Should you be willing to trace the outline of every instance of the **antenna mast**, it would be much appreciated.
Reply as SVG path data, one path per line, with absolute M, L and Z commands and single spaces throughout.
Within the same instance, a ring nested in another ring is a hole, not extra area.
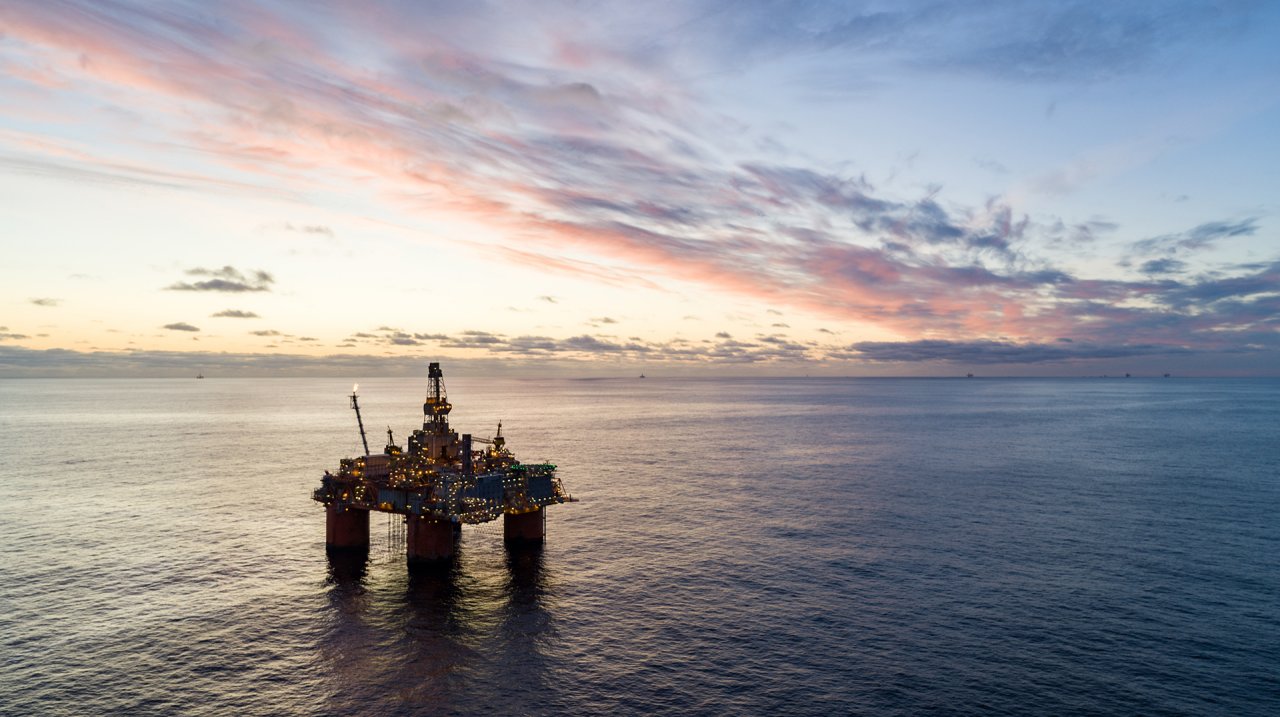
M 358 384 L 353 386 L 353 392 L 351 395 L 351 407 L 355 410 L 362 442 L 366 456 L 370 455 L 367 439 L 360 412 L 356 391 Z

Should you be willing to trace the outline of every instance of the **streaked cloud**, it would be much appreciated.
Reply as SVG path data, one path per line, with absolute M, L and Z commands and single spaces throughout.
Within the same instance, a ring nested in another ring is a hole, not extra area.
M 213 314 L 210 316 L 216 318 L 220 317 L 229 318 L 240 318 L 245 319 L 262 318 L 254 312 L 250 311 L 231 309 L 227 309 Z
M 162 328 L 174 331 L 193 332 L 197 332 L 201 330 L 197 327 L 185 322 L 174 322 L 176 323 L 165 324 Z
M 536 12 L 484 4 L 450 7 L 405 5 L 380 13 L 341 4 L 228 6 L 215 23 L 191 7 L 139 3 L 10 3 L 3 12 L 10 82 L 50 98 L 69 93 L 139 123 L 134 146 L 82 147 L 74 136 L 6 135 L 0 166 L 11 172 L 134 191 L 174 189 L 238 197 L 271 196 L 306 205 L 325 192 L 360 188 L 373 206 L 482 223 L 497 237 L 484 254 L 530 275 L 552 274 L 579 282 L 676 294 L 688 285 L 707 295 L 783 308 L 770 328 L 804 327 L 809 319 L 863 326 L 906 340 L 832 348 L 849 356 L 984 355 L 1022 362 L 1092 357 L 1081 348 L 1273 346 L 1276 245 L 1262 209 L 1241 220 L 1226 212 L 1186 220 L 1187 231 L 1160 233 L 1124 225 L 1088 208 L 1075 218 L 1030 213 L 1013 189 L 962 202 L 942 177 L 890 178 L 864 168 L 861 156 L 816 158 L 771 124 L 764 130 L 709 103 L 709 81 L 777 63 L 794 84 L 828 98 L 858 96 L 892 85 L 980 76 L 983 88 L 1034 85 L 1055 91 L 1017 96 L 1042 122 L 1071 116 L 1065 86 L 1117 81 L 1211 43 L 1227 44 L 1251 32 L 1248 20 L 1260 10 L 1249 4 L 1185 1 L 1173 11 L 1133 4 L 980 5 L 728 2 L 719 0 L 649 7 L 548 3 Z M 825 355 L 825 349 L 771 334 L 737 342 L 726 330 L 704 345 L 573 333 L 583 323 L 598 329 L 625 315 L 628 333 L 646 333 L 626 308 L 574 305 L 574 292 L 547 282 L 516 301 L 532 316 L 573 310 L 560 329 L 530 328 L 528 336 L 482 329 L 383 328 L 349 334 L 350 347 L 432 347 L 507 355 L 658 356 L 676 360 L 768 361 Z M 1083 150 L 1070 163 L 1008 179 L 1053 195 L 1076 192 L 1117 167 L 1140 164 L 1172 147 L 1164 134 L 1129 151 Z M 190 269 L 166 290 L 242 294 L 275 290 L 272 273 L 229 266 Z M 1014 174 L 998 144 L 964 151 L 959 162 L 986 175 Z M 332 239 L 331 214 L 290 208 L 284 231 Z M 1257 254 L 1213 261 L 1213 254 L 1243 236 L 1258 239 Z M 1075 260 L 1078 252 L 1112 252 L 1096 264 Z M 226 309 L 213 317 L 259 318 L 253 311 Z M 1062 353 L 1057 336 L 1075 337 L 1075 353 Z M 756 330 L 741 322 L 727 325 L 740 337 Z M 272 330 L 251 334 L 309 341 Z
M 1061 362 L 1071 360 L 1183 354 L 1188 353 L 1188 349 L 1174 346 L 1142 344 L 1108 345 L 1078 344 L 1074 342 L 1042 343 L 1021 343 L 993 340 L 965 341 L 920 340 L 907 342 L 858 342 L 849 346 L 852 356 L 878 362 L 943 362 L 973 364 L 1015 364 Z
M 1258 229 L 1257 218 L 1250 217 L 1239 221 L 1216 221 L 1204 223 L 1184 232 L 1148 238 L 1132 243 L 1131 248 L 1135 253 L 1148 254 L 1166 252 L 1172 254 L 1197 251 L 1209 248 L 1222 239 L 1255 235 Z
M 33 305 L 44 307 L 56 307 L 61 303 L 61 299 L 51 298 L 30 298 L 27 302 Z
M 165 189 L 249 197 L 265 195 L 297 200 L 296 194 L 264 185 L 226 180 L 197 174 L 172 172 L 154 168 L 119 163 L 107 159 L 85 156 L 74 162 L 47 157 L 34 157 L 0 152 L 0 168 L 10 172 L 83 184 L 122 188 Z
M 1116 372 L 1155 375 L 1168 371 L 1256 373 L 1267 368 L 1269 352 L 1259 347 L 1217 351 L 1161 346 L 1088 344 L 1077 347 L 1075 341 L 1028 344 L 1000 341 L 949 342 L 945 341 L 863 342 L 816 353 L 801 344 L 724 341 L 706 343 L 681 340 L 643 345 L 586 335 L 563 339 L 529 336 L 508 338 L 492 351 L 451 361 L 455 375 L 493 375 L 504 371 L 554 367 L 575 373 L 605 371 L 605 375 L 618 375 L 618 359 L 675 372 L 713 365 L 723 370 L 764 370 L 781 365 L 804 371 L 836 368 L 854 372 L 888 366 L 889 375 L 909 375 L 925 365 L 930 373 L 956 368 L 983 366 L 988 370 L 1041 373 L 1048 368 L 1077 375 Z M 119 351 L 48 349 L 0 346 L 0 377 L 172 375 L 186 376 L 194 368 L 227 376 L 310 375 L 314 376 L 421 375 L 426 358 L 420 355 L 373 355 L 353 353 L 310 355 L 284 353 L 188 352 L 144 350 Z

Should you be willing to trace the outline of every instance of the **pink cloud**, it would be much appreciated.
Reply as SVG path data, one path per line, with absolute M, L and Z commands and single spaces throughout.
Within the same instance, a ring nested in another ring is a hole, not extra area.
M 640 61 L 610 47 L 579 40 L 549 21 L 523 33 L 494 26 L 492 46 L 461 46 L 491 19 L 457 9 L 415 19 L 352 3 L 290 11 L 257 4 L 232 4 L 216 23 L 191 18 L 170 7 L 16 3 L 0 8 L 6 34 L 35 60 L 15 79 L 45 93 L 74 92 L 139 111 L 147 125 L 134 136 L 137 144 L 194 149 L 212 168 L 205 174 L 173 171 L 145 151 L 133 163 L 86 155 L 73 161 L 137 177 L 250 191 L 263 186 L 289 191 L 362 186 L 396 206 L 426 214 L 450 213 L 486 224 L 532 244 L 502 251 L 512 261 L 568 274 L 651 287 L 660 275 L 835 318 L 870 321 L 908 337 L 950 335 L 1031 339 L 1062 335 L 1112 336 L 1167 342 L 1223 325 L 1227 315 L 1187 312 L 1180 283 L 1075 279 L 1030 256 L 1033 225 L 996 200 L 974 210 L 944 207 L 934 192 L 915 202 L 880 196 L 869 182 L 800 166 L 778 166 L 732 159 L 731 121 L 707 115 L 663 64 Z M 632 270 L 556 256 L 564 249 L 636 267 Z M 513 62 L 503 42 L 517 43 L 529 61 Z M 52 151 L 27 142 L 25 150 L 49 156 Z M 1142 310 L 1116 305 L 1147 300 Z

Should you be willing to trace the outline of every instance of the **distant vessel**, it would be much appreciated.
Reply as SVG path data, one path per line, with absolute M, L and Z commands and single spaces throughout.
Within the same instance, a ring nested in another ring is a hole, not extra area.
M 645 374 L 641 373 L 643 374 L 640 374 L 639 378 L 642 379 L 646 378 Z
M 205 378 L 202 373 L 198 373 L 197 377 L 195 378 L 199 379 L 203 379 Z
M 521 463 L 505 445 L 501 422 L 493 439 L 474 438 L 471 434 L 458 435 L 448 424 L 450 408 L 439 363 L 430 363 L 422 428 L 411 432 L 405 448 L 395 445 L 392 430 L 387 429 L 388 443 L 381 454 L 370 454 L 355 387 L 350 397 L 357 419 L 365 455 L 341 460 L 337 475 L 326 471 L 312 498 L 326 506 L 326 545 L 329 550 L 346 548 L 367 549 L 369 544 L 369 514 L 372 510 L 405 516 L 407 557 L 411 563 L 451 558 L 463 523 L 480 524 L 503 517 L 505 541 L 542 543 L 545 535 L 545 506 L 577 501 L 564 490 L 555 472 L 557 467 L 549 463 Z M 487 450 L 473 450 L 474 443 L 488 444 Z

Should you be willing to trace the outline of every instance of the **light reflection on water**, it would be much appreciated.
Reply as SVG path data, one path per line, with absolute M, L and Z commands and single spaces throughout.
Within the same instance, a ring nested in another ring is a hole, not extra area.
M 392 568 L 384 584 L 372 585 L 370 552 L 344 551 L 328 554 L 327 590 L 335 618 L 322 641 L 329 675 L 343 688 L 332 691 L 323 711 L 333 714 L 367 714 L 370 705 L 392 701 L 395 709 L 430 713 L 469 712 L 488 701 L 499 713 L 511 707 L 505 695 L 512 685 L 534 694 L 552 689 L 542 647 L 555 637 L 552 613 L 546 604 L 549 578 L 542 546 L 504 546 L 472 537 L 471 545 L 462 544 L 457 560 L 437 565 Z M 469 694 L 476 683 L 488 685 L 491 696 Z M 478 559 L 468 555 L 468 548 L 484 550 Z
M 1280 514 L 1280 383 L 1273 381 L 841 381 L 449 381 L 455 427 L 481 435 L 500 419 L 518 457 L 559 463 L 565 486 L 584 502 L 551 509 L 544 548 L 512 554 L 502 546 L 500 524 L 465 529 L 457 561 L 440 571 L 410 573 L 375 519 L 368 559 L 326 559 L 323 511 L 308 498 L 322 471 L 360 449 L 347 399 L 352 380 L 237 380 L 0 382 L 0 714 L 647 714 L 1188 713 L 1264 714 L 1280 692 L 1274 667 L 1279 662 Z M 418 415 L 424 382 L 360 378 L 366 424 L 406 430 Z

